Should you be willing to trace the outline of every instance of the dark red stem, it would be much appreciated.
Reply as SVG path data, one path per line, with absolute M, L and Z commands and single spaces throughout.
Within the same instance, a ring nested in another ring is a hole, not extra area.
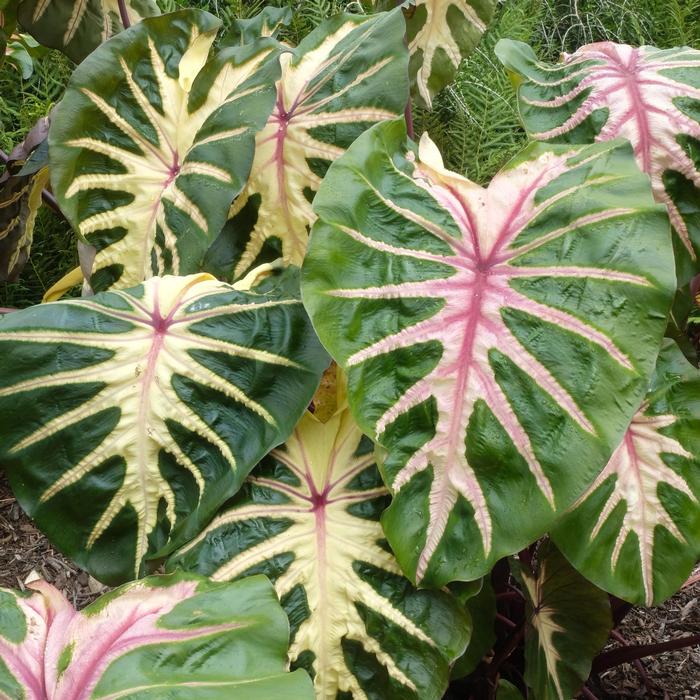
M 131 21 L 130 21 L 126 6 L 126 0 L 118 0 L 118 5 L 121 19 L 123 27 L 127 30 L 131 25 Z
M 657 689 L 652 681 L 646 672 L 646 670 L 639 659 L 635 659 L 633 663 L 636 669 L 648 690 L 653 693 Z M 629 643 L 623 635 L 616 630 L 611 630 L 611 636 L 617 641 L 625 647 L 629 646 Z
M 410 139 L 415 139 L 415 134 L 413 118 L 411 98 L 409 96 L 409 100 L 406 106 L 405 111 L 405 118 L 407 130 L 407 134 Z
M 629 646 L 612 650 L 601 654 L 594 660 L 592 671 L 595 673 L 599 673 L 620 664 L 632 662 L 638 659 L 691 646 L 700 645 L 700 634 L 695 634 L 682 637 L 664 642 L 653 644 L 639 645 Z

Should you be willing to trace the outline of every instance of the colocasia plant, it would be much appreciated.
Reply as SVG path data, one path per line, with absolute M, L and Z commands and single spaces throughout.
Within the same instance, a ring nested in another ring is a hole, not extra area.
M 80 266 L 50 289 L 43 304 L 0 315 L 0 463 L 19 502 L 55 546 L 98 580 L 117 588 L 78 612 L 46 581 L 32 581 L 24 591 L 0 590 L 0 698 L 36 700 L 151 698 L 330 700 L 439 700 L 443 698 L 574 698 L 592 673 L 655 650 L 601 651 L 630 604 L 657 605 L 681 588 L 700 555 L 700 374 L 687 326 L 700 269 L 700 51 L 598 44 L 583 47 L 554 66 L 542 63 L 526 45 L 503 40 L 495 50 L 513 76 L 530 144 L 483 187 L 448 169 L 429 134 L 414 134 L 412 106 L 427 109 L 478 41 L 495 11 L 492 0 L 378 2 L 329 18 L 292 46 L 289 8 L 270 7 L 221 33 L 221 21 L 200 9 L 161 14 L 152 2 L 1 1 L 2 37 L 20 29 L 79 62 L 59 104 L 8 157 L 0 183 L 0 277 L 15 280 L 30 255 L 36 214 L 43 200 L 56 208 L 75 229 Z

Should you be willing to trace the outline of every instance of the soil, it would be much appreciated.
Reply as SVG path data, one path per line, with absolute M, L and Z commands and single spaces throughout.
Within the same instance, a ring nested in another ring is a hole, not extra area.
M 37 575 L 54 585 L 71 601 L 76 608 L 83 608 L 107 589 L 101 584 L 73 564 L 54 548 L 21 509 L 11 492 L 5 476 L 0 472 L 0 587 L 7 587 L 23 589 L 28 578 L 36 579 Z
M 62 591 L 76 608 L 82 608 L 108 589 L 60 555 L 36 528 L 14 499 L 4 476 L 0 473 L 0 587 L 24 588 L 27 578 L 39 575 Z M 700 647 L 692 647 L 641 660 L 642 670 L 632 664 L 624 664 L 609 670 L 589 682 L 589 688 L 598 700 L 611 700 L 617 698 L 659 698 L 673 700 L 700 700 Z M 682 590 L 662 606 L 653 609 L 633 608 L 627 615 L 617 630 L 628 644 L 647 644 L 661 642 L 687 635 L 700 633 L 700 580 Z M 621 642 L 615 641 L 607 645 L 610 649 L 618 647 Z

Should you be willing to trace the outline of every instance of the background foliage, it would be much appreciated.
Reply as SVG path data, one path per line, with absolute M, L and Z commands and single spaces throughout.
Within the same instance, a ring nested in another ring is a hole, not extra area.
M 484 185 L 525 143 L 526 138 L 518 119 L 513 88 L 504 70 L 492 53 L 498 39 L 506 37 L 527 42 L 543 60 L 556 60 L 561 51 L 572 51 L 585 43 L 607 40 L 635 44 L 651 44 L 664 48 L 686 44 L 700 49 L 700 0 L 668 0 L 662 3 L 655 0 L 500 0 L 495 20 L 474 54 L 463 63 L 454 83 L 438 96 L 432 113 L 417 113 L 416 120 L 417 133 L 427 129 L 445 156 L 447 166 Z M 9 63 L 0 70 L 0 148 L 7 152 L 20 141 L 39 116 L 46 115 L 59 99 L 72 70 L 71 62 L 57 51 L 51 51 L 38 60 L 33 76 L 25 81 Z M 24 307 L 40 302 L 45 291 L 66 272 L 76 266 L 74 237 L 67 224 L 45 207 L 40 212 L 36 227 L 33 254 L 19 281 L 0 284 L 0 307 Z M 226 26 L 234 19 L 254 16 L 266 4 L 294 7 L 294 20 L 285 37 L 295 42 L 327 17 L 340 11 L 363 12 L 362 0 L 158 0 L 163 12 L 193 5 L 208 10 L 221 18 Z

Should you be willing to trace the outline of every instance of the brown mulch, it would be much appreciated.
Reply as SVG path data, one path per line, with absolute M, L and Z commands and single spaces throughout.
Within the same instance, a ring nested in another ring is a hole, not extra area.
M 35 578 L 37 574 L 60 590 L 73 604 L 76 608 L 82 608 L 96 598 L 105 587 L 73 564 L 54 548 L 26 515 L 14 498 L 4 475 L 0 471 L 0 587 L 19 588 L 24 590 L 27 577 Z
M 97 597 L 106 588 L 71 563 L 55 549 L 36 528 L 14 499 L 4 476 L 0 472 L 0 587 L 24 588 L 27 577 L 38 574 L 58 588 L 79 610 Z M 671 700 L 700 700 L 700 647 L 692 647 L 641 660 L 645 679 L 633 664 L 624 664 L 602 673 L 598 680 L 590 684 L 599 700 L 612 700 L 616 698 L 667 698 Z M 635 608 L 630 611 L 619 628 L 620 633 L 629 644 L 650 644 L 700 632 L 700 581 L 681 591 L 662 606 L 653 609 Z M 608 646 L 614 648 L 620 645 L 615 641 Z
M 609 698 L 668 698 L 672 700 L 695 700 L 700 698 L 700 647 L 694 646 L 645 658 L 640 661 L 642 667 L 641 671 L 632 664 L 623 664 L 600 674 L 600 692 L 595 695 L 603 700 Z M 700 582 L 696 582 L 678 593 L 661 606 L 654 608 L 633 608 L 626 616 L 618 630 L 629 644 L 653 644 L 700 633 Z M 609 649 L 621 646 L 617 643 L 609 644 Z M 642 675 L 648 676 L 646 683 Z

